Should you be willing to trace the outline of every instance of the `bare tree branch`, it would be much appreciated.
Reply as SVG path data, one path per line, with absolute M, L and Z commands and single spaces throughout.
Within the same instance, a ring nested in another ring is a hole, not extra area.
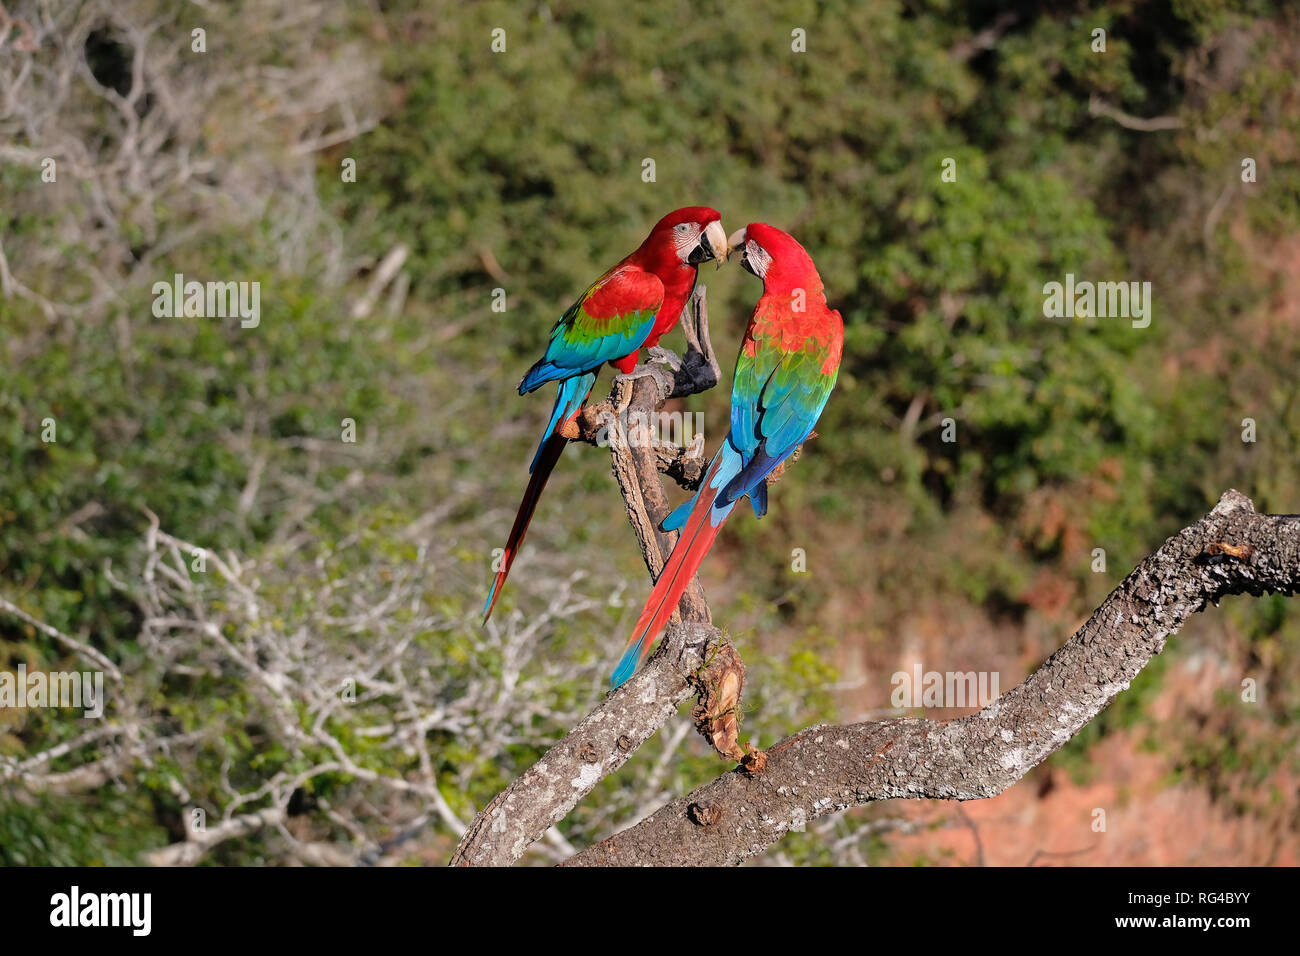
M 978 53 L 994 49 L 1004 33 L 1018 22 L 1021 14 L 1011 11 L 1002 11 L 989 26 L 955 45 L 950 51 L 950 57 L 959 62 L 966 62 Z
M 175 843 L 145 855 L 154 866 L 193 865 L 213 847 L 222 842 L 253 833 L 264 827 L 283 824 L 287 816 L 282 808 L 274 807 L 256 811 L 228 820 L 203 831 L 187 831 L 189 838 L 183 842 Z
M 1115 107 L 1093 94 L 1089 101 L 1089 113 L 1094 116 L 1103 116 L 1111 119 L 1126 129 L 1143 132 L 1151 132 L 1181 128 L 1184 122 L 1181 118 L 1169 116 L 1146 118 L 1132 116 Z
M 48 624 L 31 616 L 4 597 L 0 597 L 0 610 L 13 615 L 70 650 L 83 656 L 116 680 L 120 680 L 122 675 L 113 662 L 92 646 L 69 636 Z
M 576 865 L 733 865 L 760 852 L 788 832 L 826 814 L 883 799 L 902 798 L 980 799 L 1000 794 L 1077 733 L 1121 693 L 1191 615 L 1229 594 L 1294 594 L 1300 587 L 1300 515 L 1258 515 L 1247 497 L 1229 489 L 1209 515 L 1175 535 L 1135 569 L 1071 638 L 1025 681 L 977 713 L 948 723 L 913 718 L 809 728 L 770 748 L 763 773 L 730 772 L 665 807 L 646 820 L 582 852 L 568 863 Z

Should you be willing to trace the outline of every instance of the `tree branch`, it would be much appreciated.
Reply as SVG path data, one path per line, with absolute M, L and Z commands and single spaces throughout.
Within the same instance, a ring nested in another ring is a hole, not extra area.
M 283 824 L 287 817 L 283 807 L 270 807 L 226 820 L 202 832 L 187 831 L 187 839 L 144 854 L 151 865 L 160 866 L 193 865 L 213 847 L 224 841 L 248 835 L 265 827 Z
M 1181 118 L 1169 116 L 1146 118 L 1132 116 L 1106 102 L 1094 93 L 1089 98 L 1089 113 L 1094 116 L 1100 116 L 1110 118 L 1126 129 L 1142 132 L 1153 132 L 1180 128 L 1184 125 Z
M 1175 535 L 1134 570 L 1071 638 L 1025 681 L 977 713 L 948 723 L 913 718 L 809 728 L 770 748 L 762 774 L 734 770 L 659 810 L 646 820 L 578 854 L 565 865 L 732 865 L 758 853 L 787 833 L 820 816 L 878 800 L 896 798 L 978 799 L 998 795 L 1065 743 L 1115 699 L 1193 613 L 1229 594 L 1295 593 L 1300 587 L 1300 515 L 1258 515 L 1247 497 L 1229 489 L 1209 515 Z

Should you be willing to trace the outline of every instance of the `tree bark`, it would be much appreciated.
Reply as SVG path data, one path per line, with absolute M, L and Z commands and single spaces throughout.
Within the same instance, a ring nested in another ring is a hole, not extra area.
M 947 723 L 911 718 L 806 729 L 771 748 L 762 774 L 734 770 L 665 807 L 641 823 L 579 853 L 565 865 L 733 865 L 761 852 L 786 833 L 820 816 L 878 800 L 897 798 L 978 799 L 998 795 L 1066 742 L 1115 699 L 1190 616 L 1229 594 L 1295 593 L 1300 584 L 1300 516 L 1257 514 L 1248 498 L 1229 489 L 1209 515 L 1175 535 L 1142 562 L 1109 596 L 1088 621 L 1031 676 L 977 713 Z

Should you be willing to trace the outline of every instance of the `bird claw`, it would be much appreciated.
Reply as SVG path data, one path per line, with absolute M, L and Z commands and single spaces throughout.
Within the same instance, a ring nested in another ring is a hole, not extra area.
M 654 379 L 663 397 L 669 396 L 674 389 L 676 382 L 676 377 L 673 371 L 670 371 L 659 365 L 647 363 L 636 366 L 633 371 L 616 375 L 613 381 L 631 383 L 640 378 L 649 377 Z
M 650 362 L 656 362 L 665 365 L 675 372 L 681 368 L 682 364 L 682 360 L 673 352 L 665 348 L 658 346 L 651 346 L 647 351 Z
M 712 388 L 718 384 L 718 377 L 713 367 L 704 355 L 691 348 L 683 357 L 676 378 L 682 385 L 678 394 L 696 394 Z

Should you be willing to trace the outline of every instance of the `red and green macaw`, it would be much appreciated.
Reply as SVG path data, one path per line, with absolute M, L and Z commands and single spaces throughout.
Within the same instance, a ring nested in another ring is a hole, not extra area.
M 518 390 L 522 396 L 549 382 L 559 382 L 559 391 L 552 415 L 529 469 L 531 475 L 484 607 L 483 620 L 488 620 L 520 546 L 542 491 L 568 440 L 560 431 L 577 416 L 593 387 L 600 367 L 607 361 L 625 375 L 635 369 L 639 349 L 653 347 L 677 322 L 693 290 L 700 262 L 716 259 L 720 266 L 727 256 L 727 236 L 717 211 L 708 207 L 684 207 L 664 216 L 636 250 L 592 283 L 552 328 L 546 353 L 525 375 Z
M 767 476 L 808 438 L 835 384 L 841 359 L 844 333 L 841 314 L 827 305 L 820 276 L 807 252 L 792 236 L 772 226 L 754 222 L 728 239 L 731 250 L 742 255 L 742 266 L 763 281 L 763 290 L 743 339 L 733 381 L 730 430 L 708 468 L 694 497 L 672 512 L 662 523 L 663 530 L 682 530 L 679 538 L 660 575 L 611 680 L 614 689 L 628 680 L 647 655 L 733 508 L 742 496 L 748 495 L 755 515 L 761 518 L 767 511 Z

